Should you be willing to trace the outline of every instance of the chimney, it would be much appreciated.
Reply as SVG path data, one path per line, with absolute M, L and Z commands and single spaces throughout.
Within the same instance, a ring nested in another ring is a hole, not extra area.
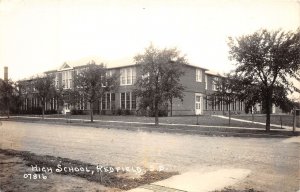
M 6 65 L 4 68 L 4 81 L 8 81 L 8 67 Z

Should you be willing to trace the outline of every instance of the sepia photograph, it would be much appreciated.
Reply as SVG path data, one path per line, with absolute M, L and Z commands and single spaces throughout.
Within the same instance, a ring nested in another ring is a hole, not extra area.
M 0 192 L 296 192 L 300 192 L 300 0 L 96 0 L 0 0 Z

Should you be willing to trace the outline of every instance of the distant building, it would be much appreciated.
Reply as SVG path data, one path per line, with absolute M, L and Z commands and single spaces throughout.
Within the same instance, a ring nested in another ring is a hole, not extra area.
M 4 81 L 8 81 L 8 67 L 5 66 L 4 69 Z

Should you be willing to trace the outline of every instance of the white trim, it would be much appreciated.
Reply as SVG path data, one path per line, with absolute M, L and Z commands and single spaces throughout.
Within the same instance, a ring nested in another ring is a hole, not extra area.
M 119 95 L 120 95 L 119 99 L 120 97 L 120 106 L 119 104 L 120 109 L 122 109 L 121 102 L 122 102 L 121 99 L 122 101 L 121 94 L 122 94 L 121 91 Z
M 195 93 L 194 102 L 195 103 L 194 106 L 195 111 L 195 115 L 199 115 L 203 114 L 203 94 L 199 93 Z M 197 96 L 200 96 L 200 100 L 198 103 L 196 100 Z M 201 109 L 197 109 L 197 102 L 200 106 L 199 108 Z
M 63 71 L 73 69 L 69 64 L 65 62 L 66 63 L 62 63 L 64 64 L 57 70 L 59 71 Z M 70 66 L 67 68 L 65 68 L 66 65 Z

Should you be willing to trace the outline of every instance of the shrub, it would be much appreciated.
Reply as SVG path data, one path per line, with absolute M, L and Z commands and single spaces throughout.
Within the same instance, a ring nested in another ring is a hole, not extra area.
M 83 115 L 84 114 L 83 110 L 73 109 L 71 109 L 70 113 L 71 111 L 71 115 Z

